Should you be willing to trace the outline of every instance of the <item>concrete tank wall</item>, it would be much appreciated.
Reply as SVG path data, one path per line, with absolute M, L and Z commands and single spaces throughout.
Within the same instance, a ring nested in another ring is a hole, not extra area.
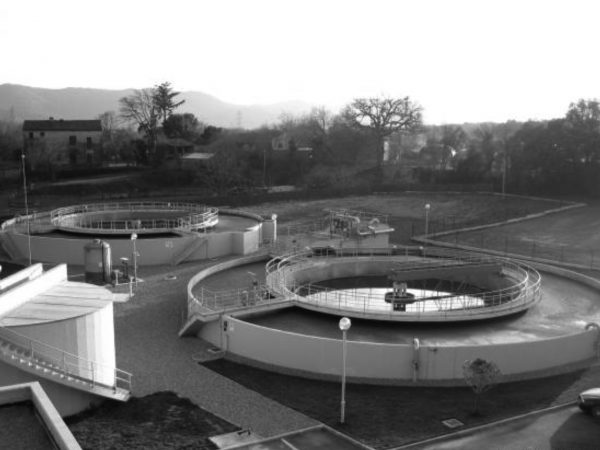
M 207 243 L 196 250 L 187 258 L 188 261 L 219 257 L 234 254 L 244 255 L 257 250 L 260 241 L 261 223 L 242 232 L 230 232 L 190 235 L 144 239 L 136 239 L 136 250 L 139 255 L 137 261 L 139 265 L 162 265 L 171 264 L 173 260 L 191 246 L 197 238 L 206 238 Z M 84 265 L 84 246 L 93 240 L 94 236 L 76 237 L 72 238 L 50 237 L 42 235 L 31 235 L 31 246 L 32 260 L 46 262 L 58 262 L 73 265 Z M 0 233 L 0 238 L 12 252 L 11 256 L 16 259 L 24 260 L 28 259 L 28 250 L 29 244 L 27 235 L 14 232 Z M 133 250 L 132 240 L 126 239 L 114 239 L 107 238 L 102 239 L 109 244 L 111 248 L 113 266 L 118 265 L 120 258 L 125 257 L 132 260 Z
M 108 368 L 115 368 L 116 364 L 113 313 L 113 303 L 108 303 L 105 307 L 93 313 L 66 320 L 24 326 L 6 327 L 9 329 L 23 335 L 41 342 L 50 346 L 78 356 L 83 359 L 93 361 L 99 364 L 94 366 L 95 381 L 111 386 L 115 384 L 115 372 Z M 91 365 L 86 365 L 82 363 L 78 373 L 89 379 L 91 372 Z M 56 358 L 61 358 L 60 352 L 56 352 Z M 67 357 L 67 362 L 76 361 Z
M 464 385 L 462 367 L 463 361 L 480 358 L 495 362 L 505 377 L 504 381 L 537 377 L 554 373 L 578 364 L 584 363 L 595 357 L 599 331 L 595 330 L 583 331 L 569 336 L 516 343 L 470 346 L 434 346 L 422 345 L 418 353 L 419 368 L 417 374 L 418 382 L 425 384 Z M 260 326 L 227 316 L 228 327 L 224 341 L 224 349 L 233 357 L 249 363 L 275 370 L 326 379 L 339 376 L 341 364 L 341 340 L 330 339 L 291 333 Z M 413 375 L 413 359 L 416 353 L 411 345 L 348 341 L 347 375 L 357 381 L 386 384 L 411 384 Z M 206 338 L 215 340 L 218 335 L 212 327 Z

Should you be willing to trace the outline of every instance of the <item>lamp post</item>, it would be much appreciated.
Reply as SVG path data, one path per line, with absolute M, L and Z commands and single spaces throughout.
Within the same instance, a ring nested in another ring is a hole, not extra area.
M 31 240 L 31 228 L 29 210 L 28 205 L 27 188 L 26 165 L 24 147 L 21 151 L 22 170 L 23 180 L 24 202 L 25 209 L 25 213 L 27 220 L 27 225 L 28 247 L 28 257 L 29 267 L 32 263 Z
M 429 230 L 429 212 L 431 208 L 431 204 L 427 203 L 424 208 L 425 208 L 425 237 L 427 237 Z
M 137 256 L 136 245 L 136 241 L 138 237 L 136 233 L 132 233 L 131 235 L 131 239 L 133 247 L 133 255 L 134 271 L 134 275 L 135 287 L 137 288 L 138 279 L 137 274 Z
M 266 187 L 266 147 L 264 147 L 263 150 L 263 187 Z
M 346 335 L 351 326 L 351 321 L 348 317 L 343 317 L 339 322 L 339 327 L 342 332 L 342 376 L 341 399 L 341 408 L 340 423 L 344 425 L 345 419 L 345 396 L 346 374 Z

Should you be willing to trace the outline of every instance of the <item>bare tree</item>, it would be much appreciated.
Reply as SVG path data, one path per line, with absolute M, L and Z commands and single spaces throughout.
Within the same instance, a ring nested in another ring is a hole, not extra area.
M 154 90 L 150 89 L 144 89 L 140 90 L 135 90 L 132 95 L 119 99 L 120 109 L 120 117 L 126 121 L 135 123 L 138 127 L 138 131 L 145 133 L 148 148 L 155 154 L 156 152 L 156 144 L 158 127 L 159 111 L 154 100 Z
M 106 111 L 97 117 L 101 122 L 103 137 L 108 140 L 112 140 L 112 135 L 115 128 L 117 124 L 118 120 L 116 113 L 113 111 Z
M 421 125 L 422 121 L 422 107 L 412 101 L 407 97 L 394 99 L 396 98 L 358 98 L 345 108 L 344 114 L 355 126 L 369 130 L 375 138 L 376 142 L 376 166 L 380 171 L 383 164 L 384 154 L 384 143 L 386 138 L 392 134 L 401 131 L 406 131 L 411 130 Z
M 501 372 L 495 363 L 479 358 L 472 360 L 468 360 L 463 363 L 463 373 L 465 381 L 473 390 L 475 394 L 474 414 L 479 415 L 479 404 L 478 400 L 482 393 L 494 387 L 499 381 L 501 377 Z

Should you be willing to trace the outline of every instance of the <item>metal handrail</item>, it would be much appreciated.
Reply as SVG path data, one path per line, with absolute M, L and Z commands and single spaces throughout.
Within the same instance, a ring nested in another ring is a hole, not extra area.
M 456 299 L 470 306 L 462 309 L 472 310 L 481 309 L 480 301 L 484 301 L 486 313 L 503 310 L 508 310 L 514 307 L 522 308 L 526 304 L 534 303 L 541 297 L 541 277 L 535 269 L 503 258 L 484 256 L 479 254 L 442 249 L 415 247 L 416 248 L 352 249 L 332 249 L 317 257 L 312 249 L 291 253 L 271 260 L 266 264 L 267 284 L 273 291 L 285 297 L 294 299 L 300 302 L 313 302 L 318 305 L 327 303 L 324 307 L 336 309 L 352 308 L 367 311 L 371 298 L 356 292 L 352 299 L 348 294 L 343 295 L 345 304 L 342 308 L 342 294 L 332 289 L 316 292 L 317 298 L 309 298 L 299 295 L 299 288 L 293 285 L 293 278 L 289 278 L 289 274 L 303 265 L 308 264 L 315 258 L 321 259 L 347 257 L 368 257 L 372 260 L 390 261 L 390 257 L 402 255 L 405 257 L 418 255 L 419 259 L 408 261 L 396 261 L 404 266 L 417 266 L 414 270 L 430 267 L 454 267 L 463 264 L 500 263 L 504 272 L 513 272 L 513 277 L 521 280 L 508 287 L 467 296 L 479 299 L 476 306 L 467 301 L 466 296 L 454 295 L 446 297 Z M 421 311 L 414 311 L 418 314 L 438 313 L 441 311 L 424 311 L 424 303 Z M 456 310 L 439 308 L 446 313 Z M 310 291 L 311 286 L 299 286 Z M 429 258 L 423 261 L 423 257 Z
M 100 386 L 111 389 L 122 388 L 130 392 L 131 388 L 132 374 L 117 368 L 101 363 L 83 358 L 59 348 L 50 345 L 35 339 L 22 335 L 4 327 L 0 327 L 0 338 L 9 344 L 19 348 L 26 354 L 28 353 L 31 360 L 37 360 L 41 363 L 45 363 L 51 366 L 49 368 L 65 375 L 82 379 L 91 382 L 92 386 Z M 110 385 L 102 382 L 106 374 L 111 377 L 114 376 L 114 385 Z
M 260 285 L 255 288 L 247 289 L 235 289 L 218 291 L 214 291 L 201 287 L 198 296 L 193 295 L 189 298 L 188 305 L 188 311 L 194 311 L 200 314 L 204 311 L 208 310 L 212 312 L 222 311 L 255 305 L 259 303 L 267 303 L 271 300 L 269 291 L 267 285 Z
M 152 232 L 176 229 L 187 230 L 192 230 L 210 227 L 216 225 L 218 218 L 218 208 L 191 203 L 167 202 L 132 202 L 126 203 L 116 202 L 112 203 L 82 204 L 58 208 L 50 212 L 50 221 L 54 226 L 67 230 L 81 230 L 119 233 L 125 231 L 138 231 Z M 103 212 L 118 212 L 120 211 L 177 211 L 186 212 L 185 216 L 172 219 L 150 219 L 144 220 L 128 219 L 94 220 L 90 215 Z

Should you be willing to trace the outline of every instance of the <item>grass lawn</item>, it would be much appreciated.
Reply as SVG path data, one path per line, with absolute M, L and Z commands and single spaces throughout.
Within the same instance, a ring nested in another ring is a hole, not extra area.
M 346 424 L 339 425 L 340 403 L 340 383 L 313 380 L 278 374 L 220 359 L 206 363 L 205 366 L 243 385 L 343 432 L 368 445 L 380 449 L 385 449 L 451 432 L 440 421 L 454 417 L 470 427 L 562 403 L 573 401 L 581 390 L 600 385 L 600 366 L 573 373 L 535 380 L 501 384 L 484 394 L 480 403 L 482 415 L 473 416 L 474 395 L 469 388 L 397 387 L 348 384 L 346 395 Z
M 439 193 L 398 193 L 400 194 L 356 196 L 316 200 L 271 202 L 244 208 L 246 210 L 265 215 L 278 214 L 279 234 L 286 234 L 286 224 L 308 224 L 323 218 L 330 209 L 348 209 L 364 211 L 389 216 L 390 225 L 396 230 L 391 237 L 391 241 L 398 244 L 408 244 L 412 235 L 424 234 L 425 216 L 424 204 L 431 204 L 429 216 L 429 231 L 431 232 L 496 222 L 558 207 L 558 202 L 525 198 L 511 197 L 504 199 L 500 196 L 485 194 L 462 194 L 458 195 Z
M 595 201 L 587 206 L 530 220 L 488 229 L 454 234 L 438 237 L 439 240 L 498 251 L 577 264 L 590 268 L 600 269 L 600 202 Z

